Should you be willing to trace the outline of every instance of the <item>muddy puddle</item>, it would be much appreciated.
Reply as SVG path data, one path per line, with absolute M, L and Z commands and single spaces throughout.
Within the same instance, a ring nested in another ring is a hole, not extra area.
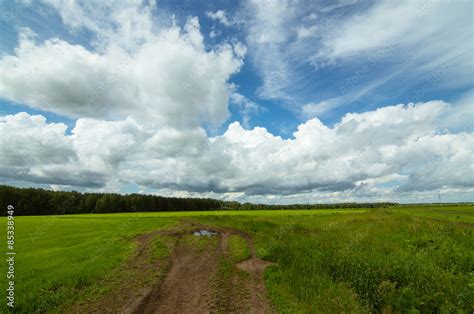
M 198 236 L 208 236 L 208 237 L 217 235 L 218 233 L 214 231 L 211 230 L 201 229 L 193 232 L 193 235 Z

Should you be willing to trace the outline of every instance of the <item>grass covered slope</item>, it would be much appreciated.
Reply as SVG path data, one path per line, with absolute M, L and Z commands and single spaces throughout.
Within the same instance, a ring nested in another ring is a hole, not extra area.
M 194 220 L 212 226 L 224 226 L 244 231 L 254 236 L 258 257 L 277 263 L 266 270 L 265 281 L 271 300 L 279 312 L 381 312 L 417 310 L 423 312 L 472 312 L 474 296 L 474 247 L 472 222 L 474 207 L 458 207 L 452 209 L 445 207 L 390 209 L 336 211 L 332 210 L 282 211 L 163 213 L 114 214 L 62 216 L 16 217 L 16 245 L 17 249 L 16 280 L 16 294 L 17 312 L 51 311 L 78 299 L 90 297 L 91 291 L 101 291 L 104 276 L 113 276 L 118 268 L 134 250 L 132 236 L 149 231 L 168 227 L 182 220 Z M 248 256 L 248 251 L 241 239 L 235 237 L 230 240 L 230 247 L 237 261 Z M 7 221 L 2 217 L 0 227 L 3 232 Z M 3 275 L 0 284 L 5 287 L 5 279 Z M 5 272 L 6 265 L 2 262 L 1 271 Z M 159 258 L 167 253 L 160 249 Z

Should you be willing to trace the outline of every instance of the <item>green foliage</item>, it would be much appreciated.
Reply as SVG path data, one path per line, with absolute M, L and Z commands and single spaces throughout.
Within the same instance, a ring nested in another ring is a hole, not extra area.
M 321 204 L 304 205 L 300 204 L 290 205 L 275 205 L 253 204 L 247 203 L 243 204 L 233 201 L 227 201 L 199 198 L 179 198 L 137 194 L 125 195 L 105 193 L 88 193 L 53 191 L 31 188 L 24 189 L 15 187 L 0 185 L 0 206 L 5 209 L 7 205 L 13 205 L 17 216 L 24 215 L 48 215 L 94 213 L 148 212 L 167 211 L 193 211 L 216 210 L 272 210 L 305 209 L 322 209 L 339 208 L 343 209 L 358 208 L 376 208 L 397 205 L 393 203 L 365 203 Z M 5 211 L 0 214 L 6 216 Z
M 7 205 L 14 205 L 16 216 L 25 215 L 48 215 L 69 214 L 92 213 L 146 212 L 165 211 L 213 210 L 223 208 L 223 201 L 199 198 L 185 198 L 163 197 L 151 195 L 141 195 L 137 194 L 125 195 L 102 193 L 87 193 L 52 191 L 31 188 L 25 189 L 0 185 L 0 206 L 5 209 Z M 1 215 L 6 215 L 3 210 Z

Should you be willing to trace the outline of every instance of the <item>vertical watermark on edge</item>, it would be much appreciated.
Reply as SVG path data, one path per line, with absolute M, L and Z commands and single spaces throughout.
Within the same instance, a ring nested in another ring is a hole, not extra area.
M 7 280 L 6 297 L 7 302 L 7 306 L 13 308 L 15 300 L 15 253 L 15 231 L 14 208 L 12 205 L 7 205 L 7 227 L 6 238 L 7 242 L 6 251 L 6 262 L 8 265 L 6 276 Z

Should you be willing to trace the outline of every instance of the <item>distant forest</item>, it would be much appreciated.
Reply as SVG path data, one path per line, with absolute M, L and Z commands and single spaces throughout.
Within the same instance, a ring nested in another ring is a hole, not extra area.
M 15 215 L 56 215 L 65 214 L 98 213 L 143 212 L 174 211 L 237 210 L 301 209 L 326 209 L 349 208 L 378 208 L 399 205 L 396 203 L 350 203 L 328 204 L 310 204 L 276 205 L 241 203 L 233 201 L 225 201 L 206 198 L 186 198 L 164 197 L 152 195 L 134 194 L 125 195 L 108 193 L 87 193 L 55 191 L 33 188 L 22 188 L 0 185 L 0 203 L 3 209 L 1 215 L 5 216 L 7 205 L 13 205 L 15 209 Z

